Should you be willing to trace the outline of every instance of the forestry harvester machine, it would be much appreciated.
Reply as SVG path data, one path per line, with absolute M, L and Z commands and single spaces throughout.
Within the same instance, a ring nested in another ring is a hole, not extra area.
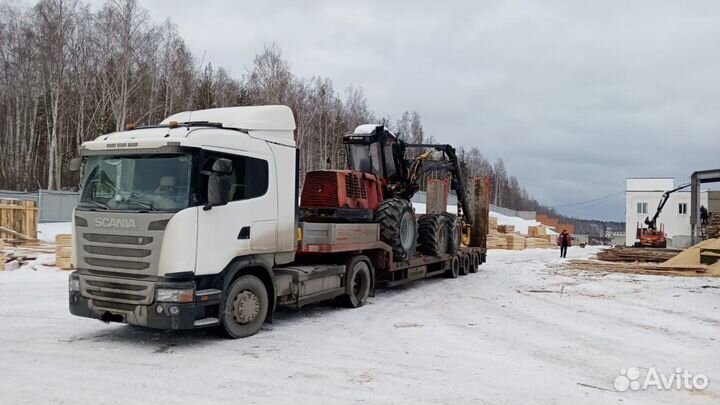
M 369 124 L 359 126 L 351 133 L 344 135 L 343 140 L 347 152 L 348 170 L 335 170 L 313 171 L 306 174 L 300 205 L 303 221 L 314 222 L 353 222 L 378 223 L 380 227 L 380 239 L 391 246 L 395 260 L 406 260 L 414 256 L 416 250 L 425 255 L 436 256 L 459 251 L 463 232 L 469 232 L 470 214 L 463 176 L 454 148 L 450 145 L 430 144 L 410 144 L 399 139 L 382 125 L 378 126 Z M 421 215 L 417 220 L 410 200 L 420 187 L 419 182 L 425 174 L 451 175 L 451 189 L 456 191 L 459 206 L 458 215 L 447 213 Z M 419 155 L 408 157 L 408 149 L 422 150 Z M 442 153 L 442 159 L 434 159 Z

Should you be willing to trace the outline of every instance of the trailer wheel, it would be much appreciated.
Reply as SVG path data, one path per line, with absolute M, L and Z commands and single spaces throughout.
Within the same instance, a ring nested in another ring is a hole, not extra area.
M 479 269 L 480 263 L 480 254 L 477 252 L 471 254 L 471 265 L 470 272 L 473 273 L 477 273 Z
M 453 214 L 447 213 L 442 213 L 443 217 L 445 217 L 448 229 L 448 244 L 447 253 L 453 254 L 458 252 L 460 249 L 462 238 L 462 226 L 458 220 L 458 216 Z
M 443 215 L 433 214 L 425 214 L 418 221 L 418 235 L 419 249 L 424 255 L 437 256 L 444 254 L 448 251 L 448 242 L 449 242 L 447 221 Z
M 458 278 L 458 277 L 460 270 L 460 261 L 458 256 L 454 255 L 451 260 L 450 263 L 450 268 L 445 272 L 445 276 L 449 278 Z
M 347 265 L 346 276 L 346 288 L 347 294 L 341 297 L 341 302 L 346 306 L 352 308 L 357 308 L 365 305 L 370 294 L 372 283 L 372 268 L 369 259 L 365 256 L 356 256 L 351 259 Z
M 231 338 L 237 339 L 253 335 L 261 328 L 266 318 L 269 304 L 268 294 L 264 284 L 260 279 L 252 275 L 246 275 L 238 278 L 231 284 L 224 299 L 224 310 L 222 316 L 222 323 L 225 333 Z
M 460 269 L 459 274 L 463 276 L 468 275 L 470 271 L 471 262 L 470 259 L 469 255 L 463 253 L 460 257 Z
M 406 260 L 414 256 L 417 245 L 417 224 L 415 219 L 415 215 L 410 202 L 396 198 L 392 198 L 383 201 L 375 212 L 375 222 L 380 224 L 380 234 L 381 240 L 391 246 L 396 260 Z

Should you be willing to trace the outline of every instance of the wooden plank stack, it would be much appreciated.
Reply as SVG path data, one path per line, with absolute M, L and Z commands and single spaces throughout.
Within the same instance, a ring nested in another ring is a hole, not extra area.
M 11 245 L 28 245 L 37 244 L 37 233 L 39 214 L 35 201 L 16 200 L 8 199 L 2 199 L 0 202 L 0 239 Z
M 61 269 L 66 270 L 71 270 L 72 268 L 71 258 L 72 248 L 72 236 L 69 234 L 58 234 L 55 240 L 56 266 Z
M 602 250 L 596 254 L 598 260 L 610 262 L 652 262 L 659 263 L 664 262 L 676 256 L 682 250 L 666 249 L 634 248 L 630 247 L 616 246 L 616 247 Z
M 504 235 L 498 232 L 498 218 L 490 216 L 488 225 L 487 246 L 488 249 L 505 249 L 507 246 L 507 241 Z
M 507 242 L 507 250 L 521 250 L 525 249 L 525 242 L 526 238 L 521 235 L 513 233 L 505 234 Z
M 509 234 L 515 232 L 514 225 L 499 225 L 498 224 L 497 229 L 500 233 Z
M 712 213 L 708 221 L 708 225 L 705 227 L 705 231 L 708 238 L 720 238 L 720 213 Z

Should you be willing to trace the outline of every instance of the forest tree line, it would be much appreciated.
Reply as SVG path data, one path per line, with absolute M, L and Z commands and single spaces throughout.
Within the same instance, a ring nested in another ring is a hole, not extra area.
M 407 111 L 395 120 L 386 115 L 377 115 L 371 110 L 361 88 L 351 86 L 338 92 L 329 78 L 318 76 L 308 78 L 295 76 L 277 44 L 266 45 L 255 57 L 253 63 L 241 77 L 232 77 L 225 68 L 215 66 L 192 54 L 172 21 L 155 24 L 137 0 L 109 0 L 93 12 L 89 3 L 78 0 L 41 0 L 34 5 L 2 0 L 0 8 L 0 189 L 23 190 L 52 189 L 77 189 L 77 174 L 69 171 L 69 161 L 78 155 L 79 145 L 102 134 L 122 130 L 129 124 L 156 124 L 169 115 L 180 111 L 218 107 L 270 104 L 286 104 L 293 110 L 297 124 L 296 138 L 300 152 L 301 179 L 310 170 L 344 168 L 346 163 L 341 136 L 360 124 L 374 122 L 383 123 L 401 137 L 415 143 L 435 141 L 424 131 L 420 113 Z M 492 163 L 476 148 L 458 146 L 458 153 L 467 176 L 490 176 L 492 184 L 492 203 L 512 209 L 547 211 L 527 193 L 516 177 L 509 174 L 501 158 Z

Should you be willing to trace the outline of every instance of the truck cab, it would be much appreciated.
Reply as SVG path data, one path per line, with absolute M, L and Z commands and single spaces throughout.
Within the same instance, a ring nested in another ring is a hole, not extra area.
M 70 308 L 73 314 L 145 326 L 178 329 L 220 322 L 218 300 L 233 272 L 245 270 L 263 283 L 269 293 L 267 308 L 257 308 L 258 298 L 248 293 L 238 305 L 248 307 L 244 318 L 259 317 L 260 309 L 270 316 L 275 302 L 273 268 L 294 261 L 297 246 L 296 187 L 294 174 L 296 169 L 295 121 L 291 110 L 283 105 L 216 109 L 181 113 L 169 117 L 159 125 L 103 135 L 81 146 L 82 178 L 80 199 L 74 213 L 73 230 L 73 265 L 77 270 L 72 274 Z

